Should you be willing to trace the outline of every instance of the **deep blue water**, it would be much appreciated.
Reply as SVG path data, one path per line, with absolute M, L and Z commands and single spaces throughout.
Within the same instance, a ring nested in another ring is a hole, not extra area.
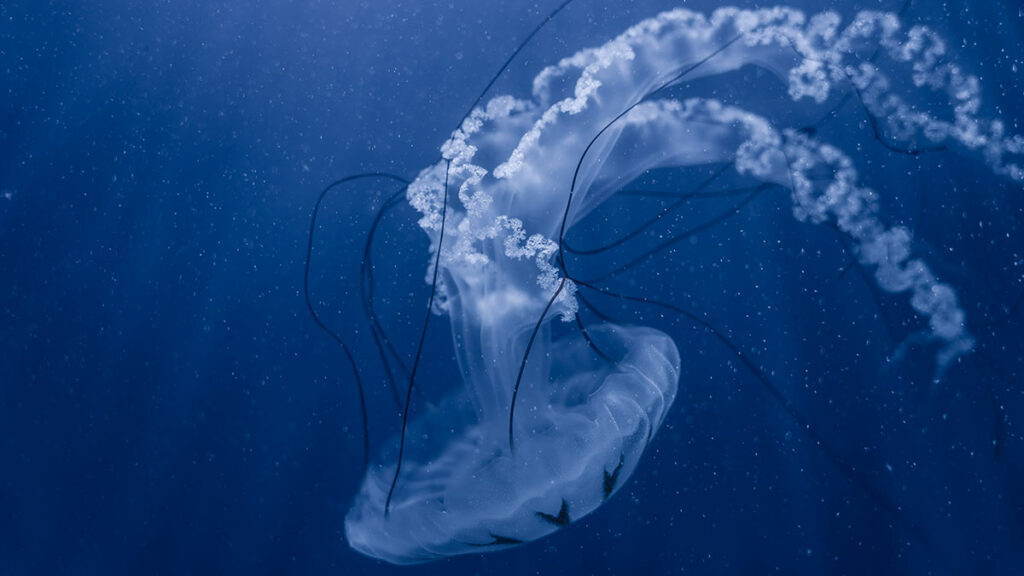
M 399 569 L 359 555 L 344 542 L 343 520 L 361 479 L 362 443 L 359 405 L 346 359 L 306 312 L 302 289 L 310 212 L 321 188 L 344 175 L 380 169 L 410 178 L 437 159 L 439 146 L 505 59 L 557 3 L 379 1 L 243 3 L 15 2 L 0 3 L 0 346 L 0 574 L 362 573 L 367 574 L 881 573 L 1024 574 L 1024 215 L 1024 189 L 960 149 L 906 157 L 877 145 L 862 109 L 851 102 L 819 135 L 857 156 L 861 177 L 881 195 L 884 216 L 914 231 L 914 249 L 957 293 L 977 345 L 933 384 L 935 349 L 913 343 L 921 324 L 902 295 L 880 293 L 829 228 L 797 223 L 785 194 L 764 194 L 731 218 L 634 271 L 618 285 L 698 311 L 752 358 L 829 447 L 819 447 L 728 349 L 705 332 L 654 309 L 614 302 L 605 306 L 626 321 L 655 325 L 673 335 L 684 359 L 679 394 L 672 412 L 627 486 L 599 511 L 547 538 L 509 551 Z M 311 289 L 325 320 L 352 346 L 367 384 L 374 448 L 392 441 L 399 422 L 358 296 L 363 244 L 376 212 L 394 187 L 380 183 L 341 188 L 325 202 L 312 263 Z M 942 32 L 959 62 L 982 80 L 984 116 L 1003 118 L 1009 132 L 1024 133 L 1024 13 L 1015 1 L 912 1 L 901 18 Z M 428 244 L 411 207 L 399 206 L 381 222 L 374 251 L 378 312 L 402 354 L 413 357 L 426 307 Z M 525 96 L 538 69 L 675 4 L 576 0 L 536 36 L 489 92 Z M 435 316 L 428 336 L 421 384 L 428 399 L 459 381 L 446 319 Z M 719 96 L 784 101 L 778 81 L 750 70 L 692 88 Z M 685 190 L 693 174 L 672 171 L 646 175 L 639 184 L 663 190 Z M 657 210 L 658 202 L 616 204 L 623 230 Z M 899 10 L 903 2 L 870 0 L 829 5 L 847 18 L 862 8 Z M 694 206 L 693 223 L 714 209 Z

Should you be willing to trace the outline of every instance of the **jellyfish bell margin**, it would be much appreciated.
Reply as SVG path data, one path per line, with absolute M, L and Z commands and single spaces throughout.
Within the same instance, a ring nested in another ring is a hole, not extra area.
M 791 106 L 818 106 L 827 114 L 831 94 L 853 92 L 872 119 L 872 127 L 897 141 L 918 140 L 955 148 L 1012 181 L 1024 182 L 1024 171 L 1014 160 L 1024 153 L 1024 138 L 1006 133 L 1000 121 L 979 118 L 981 98 L 978 80 L 951 61 L 942 38 L 923 26 L 904 27 L 895 14 L 865 11 L 846 24 L 829 11 L 809 17 L 795 9 L 744 10 L 726 7 L 707 15 L 679 8 L 640 22 L 606 44 L 582 51 L 540 71 L 529 99 L 499 96 L 473 111 L 442 147 L 443 160 L 423 171 L 406 192 L 432 244 L 428 281 L 436 277 L 437 311 L 448 316 L 463 382 L 438 406 L 410 421 L 401 452 L 390 446 L 371 465 L 345 521 L 346 539 L 359 552 L 396 564 L 412 564 L 455 555 L 503 549 L 538 539 L 592 512 L 625 483 L 671 407 L 679 384 L 680 356 L 671 338 L 654 328 L 599 322 L 577 332 L 555 329 L 554 322 L 575 321 L 582 291 L 601 289 L 574 276 L 561 251 L 565 233 L 637 176 L 656 168 L 725 164 L 742 177 L 788 189 L 796 220 L 833 226 L 844 236 L 860 266 L 872 272 L 879 290 L 909 294 L 909 304 L 928 326 L 914 337 L 934 342 L 936 374 L 974 346 L 954 289 L 938 279 L 923 259 L 914 256 L 908 230 L 885 223 L 876 192 L 860 184 L 855 159 L 806 130 L 712 98 L 673 99 L 666 88 L 701 78 L 720 77 L 749 65 L 767 70 L 787 86 Z
M 550 365 L 542 367 L 551 375 L 542 386 L 528 386 L 527 399 L 540 402 L 519 425 L 520 434 L 514 454 L 507 449 L 506 412 L 492 419 L 478 419 L 471 403 L 457 397 L 411 424 L 407 436 L 415 442 L 386 517 L 382 507 L 392 480 L 393 467 L 371 468 L 364 480 L 361 494 L 345 520 L 346 537 L 353 548 L 365 554 L 397 564 L 418 563 L 453 555 L 487 551 L 536 540 L 593 511 L 617 490 L 637 465 L 644 449 L 673 401 L 678 375 L 679 356 L 671 339 L 661 332 L 643 327 L 603 328 L 596 331 L 616 362 L 597 361 L 585 343 L 575 338 L 551 343 Z M 449 435 L 454 420 L 464 428 L 456 438 Z

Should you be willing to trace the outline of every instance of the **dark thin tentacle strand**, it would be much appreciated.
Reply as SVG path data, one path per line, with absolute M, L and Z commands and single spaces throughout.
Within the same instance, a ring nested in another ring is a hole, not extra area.
M 579 315 L 577 313 L 575 320 L 578 329 L 588 345 L 599 357 L 607 363 L 611 364 L 613 359 L 599 347 L 597 345 L 590 336 Z
M 382 325 L 376 313 L 374 297 L 375 289 L 374 267 L 372 257 L 372 245 L 381 222 L 386 213 L 398 204 L 408 187 L 408 181 L 404 186 L 393 193 L 384 203 L 376 215 L 365 240 L 361 270 L 361 294 L 364 311 L 371 325 L 371 333 L 380 358 L 385 370 L 386 376 L 395 404 L 396 414 L 400 414 L 402 406 L 396 382 L 388 355 L 389 353 L 399 367 L 407 382 L 409 370 L 395 348 Z
M 752 191 L 761 184 L 739 187 L 731 187 L 718 190 L 704 192 L 693 194 L 691 192 L 669 191 L 654 191 L 634 189 L 625 189 L 617 192 L 616 194 L 622 196 L 644 197 L 655 198 L 681 198 L 685 197 L 689 200 L 717 198 L 726 198 L 740 196 L 744 195 Z M 570 250 L 567 244 L 567 251 L 571 251 L 578 254 L 578 252 Z
M 675 211 L 704 190 L 725 173 L 728 168 L 732 167 L 732 162 L 716 170 L 712 175 L 703 181 L 691 191 L 683 195 L 676 201 L 664 208 L 655 215 L 630 232 L 607 244 L 591 249 L 574 249 L 567 241 L 565 245 L 566 251 L 579 255 L 594 255 L 606 252 L 615 248 L 634 238 L 660 221 L 666 216 Z
M 544 20 L 537 24 L 532 30 L 508 57 L 470 106 L 465 113 L 459 123 L 459 127 L 478 105 L 511 63 L 518 55 L 547 24 L 553 19 L 574 0 L 565 0 L 547 15 Z
M 397 415 L 401 413 L 401 402 L 397 388 L 395 376 L 392 370 L 390 363 L 387 358 L 387 352 L 383 343 L 381 334 L 371 325 L 371 332 L 374 344 L 379 356 L 382 360 L 382 365 L 385 371 L 385 375 L 388 385 L 389 390 L 391 391 L 392 399 L 395 405 Z
M 399 442 L 399 452 L 395 472 L 386 499 L 384 513 L 386 518 L 389 514 L 390 506 L 400 473 L 403 461 L 409 413 L 416 377 L 422 356 L 430 319 L 433 314 L 433 309 L 437 288 L 438 276 L 445 232 L 448 198 L 448 179 L 450 164 L 450 160 L 446 162 L 443 194 L 441 227 L 434 262 L 431 290 L 422 329 L 409 379 L 408 387 L 404 405 Z
M 992 438 L 992 459 L 999 459 L 1002 453 L 1002 448 L 1005 443 L 1006 433 L 1005 429 L 1007 424 L 999 397 L 996 393 L 993 381 L 1000 382 L 1006 382 L 1006 374 L 998 374 L 1002 371 L 999 366 L 981 347 L 974 351 L 973 356 L 979 371 L 982 375 L 981 379 L 988 394 L 993 421 Z
M 590 302 L 581 292 L 577 292 L 576 296 L 584 305 L 588 310 L 605 323 L 621 324 L 621 322 L 605 313 Z
M 581 155 L 575 168 L 561 222 L 558 240 L 558 250 L 557 259 L 562 272 L 562 278 L 557 288 L 550 298 L 535 325 L 522 359 L 514 387 L 509 412 L 509 446 L 514 448 L 514 432 L 513 421 L 518 392 L 534 339 L 552 306 L 564 287 L 567 280 L 571 279 L 566 267 L 564 252 L 564 243 L 567 224 L 580 171 L 587 154 L 599 138 L 614 124 L 639 105 L 664 89 L 680 81 L 714 57 L 720 54 L 742 38 L 743 34 L 738 34 L 711 53 L 682 70 L 677 74 L 636 101 L 603 126 L 589 142 Z
M 855 257 L 850 256 L 846 264 L 840 269 L 839 273 L 835 279 L 836 282 L 841 281 L 850 270 L 856 265 L 856 261 Z
M 947 146 L 941 145 L 931 146 L 922 148 L 912 147 L 903 148 L 888 141 L 882 131 L 879 125 L 878 118 L 873 114 L 869 110 L 864 102 L 861 90 L 854 86 L 853 91 L 861 105 L 867 118 L 873 134 L 874 139 L 878 142 L 886 149 L 894 153 L 912 156 L 917 156 L 921 154 L 928 153 L 939 152 L 948 150 Z
M 516 402 L 518 395 L 522 378 L 526 367 L 528 357 L 542 324 L 543 319 L 547 314 L 564 287 L 567 279 L 563 276 L 560 281 L 556 289 L 543 310 L 540 321 L 535 324 L 528 341 L 513 389 L 510 406 L 509 417 L 508 436 L 510 453 L 514 453 L 514 422 Z
M 704 329 L 709 333 L 734 355 L 764 388 L 773 399 L 824 454 L 826 458 L 859 488 L 865 492 L 892 516 L 930 547 L 930 541 L 923 529 L 906 514 L 888 496 L 860 474 L 856 468 L 846 463 L 838 452 L 833 449 L 775 384 L 771 381 L 758 364 L 730 339 L 707 320 L 677 305 L 647 298 L 622 294 L 584 282 L 576 281 L 579 286 L 608 297 L 655 306 L 676 313 Z
M 360 373 L 350 348 L 336 332 L 326 325 L 317 312 L 313 303 L 309 286 L 312 253 L 317 221 L 322 203 L 329 192 L 342 184 L 363 179 L 377 178 L 392 179 L 408 184 L 403 178 L 391 174 L 380 172 L 370 172 L 349 176 L 332 182 L 322 190 L 314 206 L 311 217 L 306 254 L 304 264 L 304 274 L 303 291 L 307 309 L 316 324 L 337 343 L 341 346 L 352 371 L 359 397 L 362 426 L 363 448 L 363 473 L 368 468 L 369 462 L 370 442 L 365 392 Z
M 408 183 L 391 195 L 378 211 L 367 235 L 364 246 L 363 259 L 361 264 L 362 286 L 362 295 L 364 306 L 367 310 L 372 326 L 379 331 L 383 342 L 407 379 L 409 371 L 403 360 L 393 346 L 377 316 L 374 305 L 375 287 L 375 271 L 372 248 L 377 232 L 385 215 L 391 210 L 401 204 L 401 200 L 408 188 Z
M 618 275 L 636 266 L 657 254 L 682 241 L 716 226 L 739 214 L 745 206 L 751 202 L 764 191 L 777 186 L 773 183 L 766 183 L 758 186 L 750 193 L 721 214 L 701 224 L 695 226 L 677 235 L 672 236 L 651 249 L 643 253 L 626 263 L 590 281 L 592 283 L 600 282 Z

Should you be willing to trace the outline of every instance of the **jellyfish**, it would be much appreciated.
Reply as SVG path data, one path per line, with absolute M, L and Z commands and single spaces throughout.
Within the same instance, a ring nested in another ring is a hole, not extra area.
M 1024 139 L 996 119 L 981 118 L 980 82 L 952 60 L 942 37 L 923 26 L 904 27 L 897 14 L 864 11 L 845 23 L 832 11 L 809 16 L 794 8 L 755 9 L 721 8 L 707 14 L 680 8 L 643 20 L 601 46 L 585 49 L 540 70 L 527 96 L 500 95 L 474 108 L 441 148 L 441 158 L 403 189 L 432 245 L 427 273 L 433 314 L 448 317 L 461 378 L 445 399 L 403 424 L 402 434 L 371 462 L 345 521 L 345 539 L 360 553 L 396 564 L 413 564 L 456 555 L 502 550 L 541 538 L 595 511 L 623 487 L 639 465 L 677 399 L 682 363 L 688 356 L 665 331 L 600 315 L 585 325 L 580 319 L 581 305 L 597 311 L 588 298 L 600 296 L 645 302 L 644 294 L 613 291 L 602 282 L 686 237 L 675 235 L 622 265 L 595 276 L 571 256 L 614 249 L 635 232 L 595 248 L 573 249 L 566 237 L 639 176 L 663 168 L 713 168 L 693 194 L 722 178 L 742 182 L 740 200 L 722 218 L 768 190 L 787 194 L 796 221 L 833 228 L 880 292 L 901 294 L 924 325 L 912 337 L 931 346 L 935 380 L 975 345 L 956 291 L 915 253 L 910 230 L 887 221 L 876 191 L 862 183 L 854 156 L 818 137 L 814 124 L 786 125 L 786 121 L 709 96 L 688 96 L 684 87 L 705 78 L 723 78 L 747 66 L 763 70 L 786 86 L 790 104 L 828 114 L 837 94 L 853 95 L 869 116 L 871 128 L 882 144 L 911 156 L 936 148 L 955 148 L 1011 182 L 1024 183 Z M 760 370 L 705 319 L 690 318 L 715 333 L 754 373 Z M 795 420 L 802 418 L 776 390 L 772 393 Z M 407 419 L 419 352 L 403 408 Z M 850 466 L 846 470 L 870 491 L 877 491 Z M 673 304 L 654 302 L 670 313 L 689 314 Z

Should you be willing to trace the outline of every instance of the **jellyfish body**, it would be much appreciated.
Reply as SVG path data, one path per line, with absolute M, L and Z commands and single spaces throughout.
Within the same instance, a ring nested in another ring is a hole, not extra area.
M 1024 151 L 1022 138 L 1006 136 L 999 123 L 978 120 L 978 82 L 947 60 L 942 40 L 923 27 L 903 30 L 894 14 L 863 13 L 845 27 L 831 12 L 811 17 L 786 8 L 750 11 L 729 8 L 707 16 L 679 8 L 640 23 L 603 46 L 582 51 L 538 73 L 529 100 L 500 96 L 473 112 L 442 147 L 443 160 L 423 171 L 407 192 L 438 258 L 438 312 L 449 317 L 463 381 L 443 403 L 413 420 L 406 435 L 408 444 L 389 510 L 385 510 L 398 452 L 386 450 L 367 474 L 345 523 L 347 541 L 358 551 L 399 565 L 503 548 L 540 538 L 591 512 L 620 488 L 636 467 L 675 399 L 681 358 L 670 337 L 652 328 L 604 323 L 557 336 L 551 323 L 575 319 L 578 286 L 561 258 L 559 243 L 569 229 L 638 175 L 658 167 L 726 163 L 747 178 L 789 189 L 796 219 L 833 225 L 849 238 L 857 259 L 887 292 L 909 292 L 912 307 L 929 325 L 922 336 L 939 344 L 935 362 L 940 369 L 973 345 L 954 291 L 911 254 L 909 233 L 882 220 L 875 192 L 860 185 L 852 158 L 805 132 L 712 99 L 674 100 L 660 96 L 668 88 L 706 76 L 720 76 L 745 66 L 760 66 L 787 84 L 792 101 L 820 105 L 836 90 L 854 90 L 872 116 L 898 139 L 918 139 L 982 152 L 992 170 L 1022 182 L 1024 171 L 1008 159 Z M 937 94 L 943 105 L 926 110 L 913 106 L 914 90 Z M 517 414 L 512 431 L 507 428 L 518 382 Z M 878 51 L 882 61 L 868 63 L 868 55 Z

